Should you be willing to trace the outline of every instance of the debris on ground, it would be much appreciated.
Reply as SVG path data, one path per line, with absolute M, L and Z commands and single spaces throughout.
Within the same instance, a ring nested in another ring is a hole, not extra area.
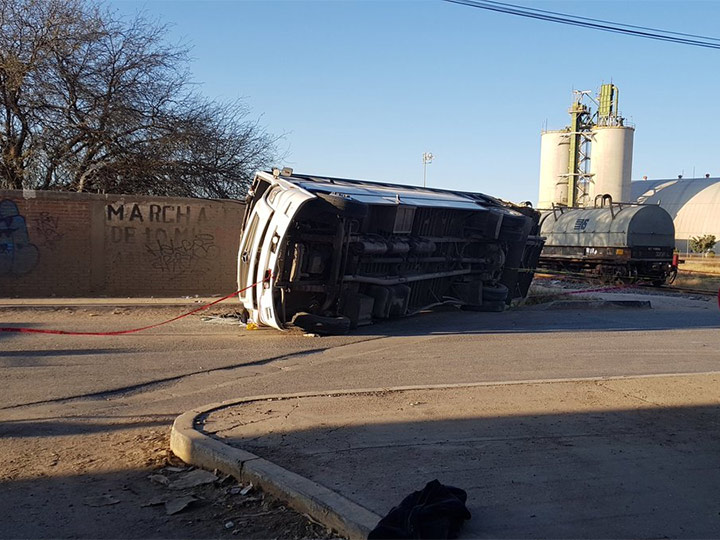
M 240 312 L 234 312 L 218 315 L 207 315 L 201 317 L 201 321 L 206 323 L 245 326 L 246 322 L 243 318 Z
M 91 507 L 100 507 L 113 505 L 118 504 L 120 500 L 109 494 L 104 494 L 106 495 L 87 497 L 84 500 L 84 504 Z
M 163 506 L 166 519 L 182 519 L 184 523 L 199 526 L 203 523 L 214 522 L 212 537 L 241 538 L 247 539 L 280 538 L 291 540 L 319 539 L 326 540 L 339 538 L 333 532 L 311 518 L 296 513 L 280 501 L 266 495 L 251 482 L 240 482 L 230 474 L 224 474 L 216 469 L 212 472 L 187 465 L 169 451 L 156 453 L 160 456 L 155 463 L 156 468 L 145 476 L 145 483 L 156 495 L 144 497 L 145 501 L 138 505 L 142 509 Z
M 0 463 L 0 479 L 13 488 L 2 493 L 7 508 L 29 508 L 41 501 L 43 510 L 27 520 L 19 513 L 9 513 L 4 521 L 3 537 L 20 538 L 84 538 L 88 536 L 88 524 L 92 524 L 93 537 L 122 538 L 164 538 L 246 540 L 265 540 L 269 538 L 288 540 L 329 540 L 337 537 L 330 530 L 309 521 L 305 516 L 288 508 L 284 502 L 262 492 L 256 484 L 244 497 L 239 493 L 249 485 L 232 475 L 205 473 L 217 477 L 216 481 L 179 490 L 170 489 L 169 484 L 184 478 L 197 468 L 182 461 L 169 448 L 170 425 L 136 427 L 140 420 L 132 418 L 125 424 L 116 419 L 112 429 L 99 431 L 88 429 L 75 434 L 76 425 L 70 426 L 73 435 L 48 433 L 46 437 L 0 437 L 0 449 L 8 458 Z M 235 524 L 234 529 L 225 529 L 224 524 L 230 520 Z M 167 478 L 168 483 L 158 479 L 149 480 L 156 475 Z
M 185 496 L 166 501 L 164 504 L 165 510 L 167 515 L 173 515 L 183 510 L 193 503 L 198 500 L 198 499 L 193 496 Z
M 169 499 L 165 496 L 157 496 L 159 497 L 155 497 L 147 502 L 142 504 L 141 507 L 148 507 L 160 505 L 164 505 L 168 500 Z
M 163 475 L 159 474 L 152 474 L 148 476 L 148 479 L 152 482 L 163 485 L 168 486 L 170 482 L 169 478 Z
M 179 479 L 169 483 L 168 486 L 170 489 L 179 490 L 190 488 L 206 484 L 213 483 L 218 480 L 217 476 L 211 472 L 200 469 L 196 469 L 186 473 Z

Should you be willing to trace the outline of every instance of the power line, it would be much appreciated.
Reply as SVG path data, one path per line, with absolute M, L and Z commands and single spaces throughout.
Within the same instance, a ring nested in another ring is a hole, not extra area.
M 492 0 L 481 0 L 479 3 L 489 4 L 511 8 L 515 8 L 522 9 L 528 12 L 533 12 L 547 14 L 557 16 L 562 16 L 582 20 L 613 25 L 630 29 L 637 29 L 646 30 L 657 33 L 687 37 L 692 37 L 704 40 L 708 40 L 720 42 L 720 38 L 684 33 L 665 30 L 642 26 L 633 25 L 586 17 L 575 15 L 568 15 L 557 12 L 550 11 L 534 8 L 517 6 Z
M 496 12 L 580 27 L 668 42 L 715 49 L 720 49 L 720 38 L 676 32 L 591 18 L 532 8 L 488 0 L 443 0 L 447 2 Z

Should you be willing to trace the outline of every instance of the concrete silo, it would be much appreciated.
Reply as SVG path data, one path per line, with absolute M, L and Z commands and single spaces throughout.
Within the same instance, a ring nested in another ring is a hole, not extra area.
M 626 124 L 618 109 L 619 89 L 613 84 L 603 84 L 597 97 L 597 111 L 594 115 L 589 106 L 582 102 L 591 92 L 574 90 L 574 101 L 569 110 L 571 122 L 564 130 L 543 132 L 541 143 L 541 160 L 540 183 L 538 208 L 548 208 L 552 205 L 588 207 L 593 206 L 596 195 L 609 194 L 615 202 L 629 202 L 634 131 L 634 127 Z
M 546 131 L 541 134 L 540 174 L 538 208 L 550 208 L 554 204 L 567 204 L 568 171 L 570 138 L 567 130 L 560 130 L 556 131 Z
M 631 200 L 631 191 L 630 184 L 631 180 L 634 127 L 622 125 L 597 125 L 592 128 L 590 171 L 593 180 L 590 191 L 590 199 L 594 200 L 595 195 L 610 194 L 615 202 L 627 202 Z

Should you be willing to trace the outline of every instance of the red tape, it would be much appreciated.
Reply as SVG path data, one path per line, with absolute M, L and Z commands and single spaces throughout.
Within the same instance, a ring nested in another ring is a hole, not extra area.
M 158 323 L 143 327 L 124 330 L 105 332 L 87 332 L 56 330 L 50 330 L 20 327 L 0 327 L 0 332 L 25 333 L 62 335 L 89 336 L 113 336 L 131 334 L 154 328 L 168 324 L 203 310 L 239 294 L 261 283 L 268 282 L 271 278 L 269 272 L 264 279 L 244 288 L 234 292 L 224 297 L 168 320 Z

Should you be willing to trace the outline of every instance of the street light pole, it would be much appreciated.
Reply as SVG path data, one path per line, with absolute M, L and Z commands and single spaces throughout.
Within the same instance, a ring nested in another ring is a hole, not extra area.
M 434 157 L 432 153 L 428 152 L 424 152 L 426 153 L 423 153 L 423 187 L 426 187 L 426 167 L 428 163 L 431 163 Z

